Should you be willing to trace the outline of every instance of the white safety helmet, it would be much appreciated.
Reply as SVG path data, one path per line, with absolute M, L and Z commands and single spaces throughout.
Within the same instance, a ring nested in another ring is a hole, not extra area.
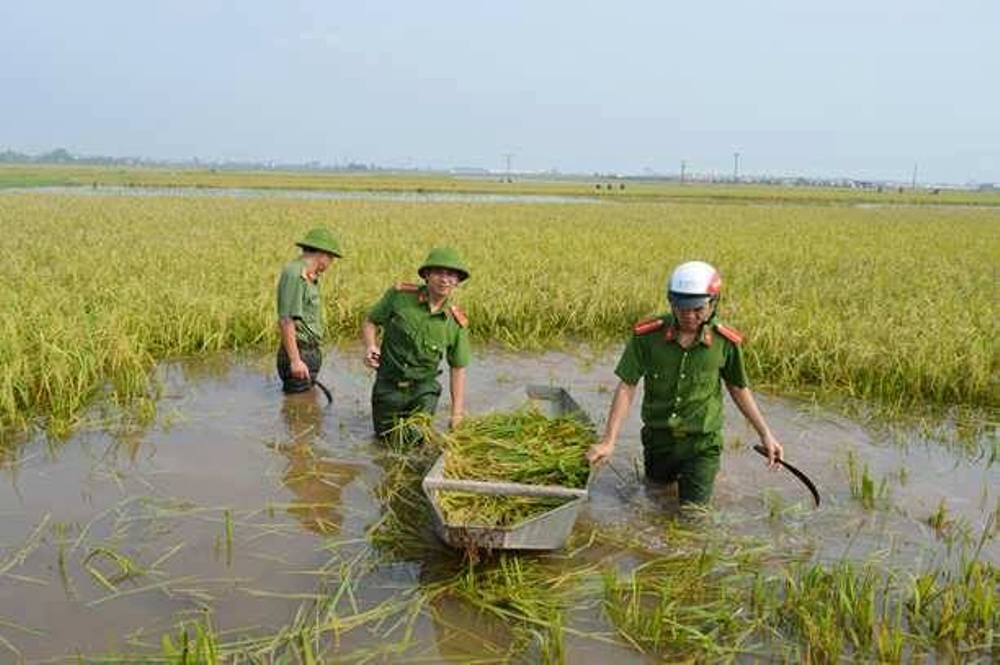
M 722 283 L 721 277 L 716 269 L 711 265 L 702 261 L 690 261 L 677 266 L 671 275 L 667 285 L 667 297 L 670 304 L 680 309 L 693 309 L 698 308 L 708 303 L 717 301 L 721 293 Z

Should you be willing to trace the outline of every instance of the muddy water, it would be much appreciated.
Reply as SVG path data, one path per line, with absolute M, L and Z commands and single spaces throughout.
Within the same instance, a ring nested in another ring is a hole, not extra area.
M 354 355 L 332 350 L 320 377 L 336 394 L 332 408 L 319 396 L 283 398 L 269 358 L 223 359 L 166 365 L 159 372 L 163 387 L 157 422 L 146 429 L 90 426 L 69 441 L 55 444 L 35 439 L 4 460 L 0 480 L 0 635 L 29 662 L 81 653 L 94 654 L 159 648 L 159 635 L 173 631 L 177 622 L 209 612 L 221 641 L 243 634 L 273 634 L 292 621 L 302 602 L 317 597 L 334 547 L 361 547 L 382 513 L 377 490 L 388 468 L 382 449 L 371 441 L 368 402 L 371 378 Z M 846 419 L 805 404 L 760 395 L 763 410 L 786 446 L 787 458 L 813 476 L 823 496 L 823 507 L 813 511 L 807 493 L 787 473 L 766 471 L 761 458 L 745 446 L 754 439 L 730 406 L 726 448 L 711 519 L 701 527 L 756 537 L 795 557 L 828 561 L 879 556 L 909 567 L 954 558 L 961 534 L 975 541 L 999 501 L 1000 467 L 985 456 L 961 455 L 915 437 L 903 446 Z M 484 350 L 469 371 L 468 410 L 475 413 L 518 402 L 525 383 L 563 385 L 599 425 L 603 423 L 614 384 L 613 355 L 519 355 Z M 668 551 L 661 520 L 677 506 L 669 491 L 649 488 L 639 478 L 638 407 L 634 407 L 611 465 L 601 470 L 576 530 L 627 528 L 651 551 Z M 408 655 L 431 661 L 495 656 L 511 638 L 503 624 L 480 617 L 458 600 L 435 601 L 434 609 L 417 622 Z M 430 554 L 384 561 L 358 590 L 359 603 L 378 601 L 418 589 L 456 558 L 441 547 Z M 646 658 L 624 645 L 569 637 L 566 662 L 646 662 Z M 848 455 L 886 489 L 874 509 L 867 510 L 850 494 Z M 949 528 L 935 531 L 926 521 L 945 501 Z M 374 637 L 362 630 L 345 634 L 343 648 L 362 647 Z M 1000 563 L 1000 546 L 991 538 L 979 556 Z M 572 617 L 575 626 L 592 625 L 596 609 Z M 115 552 L 128 556 L 138 569 L 131 571 L 115 560 Z M 0 662 L 11 656 L 0 641 Z

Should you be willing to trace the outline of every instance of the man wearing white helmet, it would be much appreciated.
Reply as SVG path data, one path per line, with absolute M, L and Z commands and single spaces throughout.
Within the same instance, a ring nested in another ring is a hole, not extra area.
M 677 481 L 681 503 L 707 504 L 712 495 L 723 443 L 722 430 L 723 401 L 721 387 L 723 381 L 737 406 L 755 429 L 768 455 L 768 464 L 774 468 L 783 454 L 782 446 L 771 433 L 748 386 L 741 350 L 742 335 L 716 319 L 716 309 L 722 286 L 720 274 L 710 265 L 699 260 L 680 264 L 672 273 L 667 286 L 667 296 L 672 312 L 634 324 L 633 333 L 616 368 L 620 381 L 615 391 L 603 438 L 586 453 L 590 463 L 600 463 L 612 454 L 621 426 L 630 408 L 640 379 L 645 382 L 642 410 L 643 427 L 641 432 L 646 478 L 658 482 Z

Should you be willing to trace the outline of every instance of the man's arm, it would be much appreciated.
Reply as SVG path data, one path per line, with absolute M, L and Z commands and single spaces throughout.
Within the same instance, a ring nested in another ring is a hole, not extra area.
M 366 317 L 362 325 L 362 338 L 365 349 L 364 363 L 368 368 L 377 369 L 380 363 L 380 348 L 377 338 L 377 325 Z
M 450 388 L 451 402 L 450 427 L 454 428 L 460 423 L 463 417 L 464 413 L 465 371 L 465 367 L 450 367 Z
M 295 322 L 292 318 L 282 317 L 279 322 L 280 335 L 282 344 L 290 361 L 290 373 L 294 378 L 302 380 L 310 379 L 308 366 L 302 361 L 297 343 Z
M 745 387 L 741 387 L 727 383 L 726 387 L 740 411 L 751 424 L 758 434 L 761 443 L 767 450 L 769 467 L 778 468 L 778 459 L 783 459 L 783 447 L 775 438 L 769 428 L 762 414 L 750 389 Z
M 637 384 L 629 384 L 619 380 L 610 408 L 604 434 L 600 442 L 594 445 L 587 451 L 586 456 L 589 462 L 593 464 L 601 462 L 610 456 L 614 448 L 622 424 L 629 411 L 637 389 Z

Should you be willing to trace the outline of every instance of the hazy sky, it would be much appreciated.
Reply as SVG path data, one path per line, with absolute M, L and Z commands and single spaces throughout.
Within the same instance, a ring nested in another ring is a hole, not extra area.
M 478 1 L 325 2 L 301 0 L 127 0 L 3 0 L 0 9 L 0 147 L 35 153 L 62 146 L 75 153 L 180 158 L 377 163 L 388 166 L 477 166 L 502 170 L 508 152 L 515 170 L 557 169 L 569 172 L 677 173 L 684 159 L 689 173 L 731 173 L 737 150 L 743 174 L 796 174 L 908 180 L 916 163 L 920 182 L 1000 181 L 1000 0 L 778 0 L 694 2 Z

